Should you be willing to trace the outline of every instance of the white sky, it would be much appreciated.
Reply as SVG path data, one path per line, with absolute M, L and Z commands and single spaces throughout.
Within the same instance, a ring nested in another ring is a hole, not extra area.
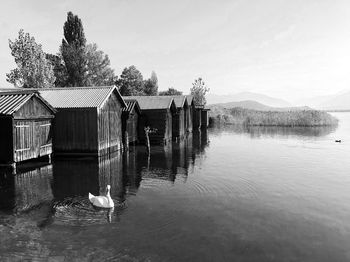
M 257 92 L 292 101 L 302 98 L 335 93 L 350 89 L 350 0 L 268 0 L 196 1 L 134 0 L 86 1 L 12 0 L 1 1 L 0 20 L 0 87 L 9 87 L 5 74 L 16 67 L 8 46 L 8 39 L 16 39 L 20 27 L 31 34 L 42 45 L 45 52 L 57 53 L 63 36 L 63 26 L 68 10 L 78 15 L 82 20 L 87 41 L 97 43 L 100 49 L 109 55 L 112 67 L 119 76 L 124 67 L 134 65 L 142 72 L 144 78 L 148 78 L 153 69 L 157 74 L 161 91 L 171 87 L 188 92 L 194 79 L 201 75 L 214 94 L 226 94 L 247 91 Z

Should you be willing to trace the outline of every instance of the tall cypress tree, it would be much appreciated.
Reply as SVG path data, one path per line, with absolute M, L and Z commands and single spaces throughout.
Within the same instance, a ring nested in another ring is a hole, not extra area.
M 67 20 L 64 24 L 64 39 L 62 39 L 61 54 L 65 64 L 67 72 L 67 86 L 82 86 L 85 84 L 86 66 L 87 62 L 85 52 L 86 40 L 82 23 L 81 19 L 76 15 L 69 11 L 67 15 Z

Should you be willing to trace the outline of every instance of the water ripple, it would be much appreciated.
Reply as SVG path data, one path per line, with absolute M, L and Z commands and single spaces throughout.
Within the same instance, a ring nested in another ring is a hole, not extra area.
M 116 202 L 116 206 L 111 209 L 107 209 L 99 208 L 92 206 L 88 199 L 85 197 L 75 197 L 73 198 L 67 198 L 54 204 L 54 215 L 55 223 L 59 224 L 79 226 L 84 226 L 100 224 L 104 224 L 110 222 L 114 222 L 118 221 L 118 214 L 128 207 L 127 206 L 126 202 Z
M 210 196 L 216 198 L 221 198 L 223 197 L 231 199 L 245 198 L 256 199 L 259 193 L 257 185 L 252 181 L 243 177 L 235 177 L 231 179 L 213 179 L 209 177 L 200 177 L 194 176 L 187 180 L 187 186 L 189 193 L 204 197 Z

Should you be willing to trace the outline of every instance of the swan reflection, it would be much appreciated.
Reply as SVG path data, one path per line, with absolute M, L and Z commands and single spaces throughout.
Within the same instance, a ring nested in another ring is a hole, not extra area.
M 54 157 L 53 162 L 49 164 L 40 162 L 30 162 L 17 165 L 14 176 L 12 169 L 0 169 L 0 212 L 19 215 L 23 213 L 30 217 L 36 217 L 39 227 L 48 227 L 52 225 L 71 225 L 80 226 L 118 221 L 122 214 L 127 211 L 127 200 L 136 196 L 142 184 L 153 188 L 159 180 L 167 183 L 174 184 L 176 179 L 186 184 L 188 172 L 194 165 L 195 159 L 200 159 L 209 143 L 206 132 L 195 132 L 186 136 L 186 138 L 175 143 L 169 143 L 163 146 L 152 146 L 150 155 L 147 155 L 143 146 L 135 146 L 129 151 L 122 153 L 118 152 L 102 156 Z M 110 198 L 109 204 L 114 202 L 115 206 L 112 210 L 112 205 L 102 206 L 108 209 L 98 210 L 92 207 L 88 197 L 90 192 L 92 198 L 102 196 L 107 197 L 106 192 Z M 110 186 L 109 193 L 105 191 L 108 184 Z

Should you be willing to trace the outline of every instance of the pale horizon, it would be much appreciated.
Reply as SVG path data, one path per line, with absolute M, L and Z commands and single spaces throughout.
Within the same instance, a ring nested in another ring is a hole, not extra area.
M 66 20 L 67 12 L 71 11 L 81 18 L 88 43 L 97 43 L 98 47 L 108 55 L 115 73 L 119 76 L 124 67 L 135 65 L 141 72 L 144 78 L 149 78 L 152 71 L 156 71 L 159 81 L 159 91 L 173 87 L 187 94 L 195 78 L 202 77 L 210 88 L 210 93 L 220 95 L 247 92 L 259 93 L 278 98 L 294 103 L 302 98 L 336 94 L 350 90 L 350 1 L 270 1 L 204 1 L 196 2 L 179 1 L 175 2 L 167 1 L 34 1 L 3 1 L 0 22 L 0 87 L 7 88 L 13 86 L 6 79 L 6 73 L 16 67 L 8 45 L 8 39 L 16 39 L 21 28 L 32 35 L 47 53 L 57 53 L 63 37 L 63 25 Z

